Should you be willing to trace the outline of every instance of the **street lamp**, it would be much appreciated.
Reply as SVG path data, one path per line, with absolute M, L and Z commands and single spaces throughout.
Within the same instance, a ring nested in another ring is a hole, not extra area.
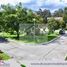
M 36 19 L 35 18 L 33 19 L 34 23 L 34 42 L 35 40 L 35 23 Z
M 35 24 L 36 19 L 34 17 L 33 22 L 34 20 L 34 26 Z

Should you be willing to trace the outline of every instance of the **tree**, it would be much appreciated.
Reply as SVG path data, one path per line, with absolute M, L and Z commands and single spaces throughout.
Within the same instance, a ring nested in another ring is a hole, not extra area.
M 55 11 L 54 10 L 53 17 L 63 17 L 63 9 L 59 9 Z
M 3 12 L 2 16 L 4 24 L 4 31 L 7 32 L 10 30 L 11 32 L 13 30 L 11 26 L 11 24 L 13 20 L 14 19 L 10 19 L 14 16 L 15 12 L 15 11 L 13 7 L 9 4 L 5 5 L 1 5 L 2 10 L 3 8 L 2 14 Z M 13 26 L 13 25 L 12 24 L 12 26 Z
M 49 21 L 48 19 L 48 24 L 49 32 L 52 33 L 56 30 L 59 29 L 60 25 L 59 27 L 60 23 L 59 25 L 59 21 L 58 21 L 53 18 L 52 17 Z
M 2 10 L 2 14 L 0 11 L 0 19 L 3 19 L 1 20 L 0 21 L 0 22 L 4 22 L 3 26 L 4 24 L 4 31 L 7 32 L 11 32 L 9 33 L 13 34 L 15 30 L 17 37 L 18 40 L 19 38 L 20 31 L 19 33 L 20 28 L 20 24 L 26 23 L 31 24 L 35 25 L 34 24 L 33 18 L 34 19 L 36 20 L 35 23 L 41 23 L 42 21 L 42 17 L 41 17 L 31 10 L 29 10 L 25 8 L 22 7 L 22 3 L 20 3 L 15 6 L 13 6 L 9 4 L 5 5 L 1 5 Z M 32 27 L 32 26 L 27 29 L 27 30 Z
M 66 27 L 67 25 L 67 7 L 65 7 L 64 10 L 63 21 L 64 19 L 65 25 Z
M 64 13 L 63 18 L 66 24 L 67 22 L 67 7 L 64 8 Z
M 27 13 L 25 8 L 22 8 L 22 4 L 20 3 L 19 3 L 16 8 L 16 17 L 15 26 L 15 30 L 17 33 L 17 39 L 19 39 L 19 33 L 20 27 L 19 26 L 20 24 L 25 22 L 26 20 Z
M 61 29 L 65 29 L 66 28 L 66 24 L 65 24 L 64 20 L 60 20 L 62 21 L 59 21 L 60 27 Z
M 37 11 L 37 14 L 41 16 L 43 19 L 43 23 L 47 23 L 47 17 L 51 17 L 51 13 L 50 10 L 45 9 L 43 10 L 39 9 L 39 11 Z
M 38 15 L 34 12 L 31 10 L 27 10 L 27 17 L 26 24 L 28 24 L 27 28 L 28 27 L 29 28 L 25 29 L 26 34 L 29 35 L 30 35 L 33 30 L 34 32 L 34 28 L 32 27 L 37 26 L 36 24 L 39 24 L 43 22 L 43 18 L 39 15 Z M 35 20 L 34 21 L 34 19 L 35 19 Z M 35 26 L 34 24 L 35 23 Z M 35 33 L 36 33 L 36 32 L 35 31 Z
M 19 39 L 19 24 L 23 22 L 24 22 L 26 14 L 26 10 L 22 8 L 22 4 L 20 2 L 19 4 L 14 7 L 13 5 L 13 8 L 10 4 L 6 5 L 3 5 L 1 6 L 3 10 L 2 12 L 3 12 L 4 21 L 6 26 L 6 30 L 9 31 L 10 30 L 12 32 L 16 31 L 17 35 L 17 39 Z

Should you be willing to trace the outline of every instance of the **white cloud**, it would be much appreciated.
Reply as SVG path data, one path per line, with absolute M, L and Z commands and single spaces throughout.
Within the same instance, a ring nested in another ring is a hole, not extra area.
M 65 7 L 66 6 L 67 6 L 66 2 L 67 4 L 67 0 L 38 0 L 36 1 L 36 5 L 38 8 L 42 8 L 42 10 L 45 9 L 50 9 L 51 11 L 52 12 L 53 12 L 58 9 L 61 8 Z
M 45 4 L 46 5 L 54 4 L 55 5 L 59 5 L 64 3 L 63 0 L 36 0 L 36 4 L 37 6 L 41 6 Z M 67 0 L 64 0 L 66 1 L 67 1 Z
M 47 0 L 37 0 L 36 2 L 37 6 L 42 6 L 45 2 Z
M 31 0 L 0 0 L 0 4 L 8 4 L 8 3 L 12 4 L 19 3 L 19 2 L 26 3 L 31 2 Z
M 47 4 L 56 4 L 54 5 L 59 4 L 64 3 L 62 1 L 58 0 L 47 0 L 46 3 Z
M 30 9 L 36 10 L 40 8 L 44 9 L 45 8 L 49 9 L 53 11 L 59 8 L 64 8 L 62 7 L 67 6 L 66 3 L 67 5 L 67 0 L 0 0 L 0 4 L 8 4 L 9 3 L 14 5 L 20 2 L 22 2 L 25 7 L 25 4 L 27 8 L 32 8 Z M 32 3 L 30 4 L 27 3 Z
M 67 0 L 64 0 L 64 3 L 67 3 Z

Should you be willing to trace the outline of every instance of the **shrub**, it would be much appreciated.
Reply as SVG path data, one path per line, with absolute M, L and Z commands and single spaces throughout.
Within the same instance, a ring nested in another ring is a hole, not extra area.
M 3 60 L 3 58 L 4 57 L 0 56 L 0 60 Z
M 65 58 L 66 62 L 67 60 L 67 55 Z
M 59 24 L 60 26 L 59 22 L 60 21 L 58 21 L 53 18 L 52 17 L 49 21 L 48 19 L 48 28 L 50 33 L 52 33 L 56 30 L 59 29 Z
M 1 51 L 0 49 L 0 53 L 4 53 Z
M 21 64 L 21 67 L 27 67 L 23 64 Z

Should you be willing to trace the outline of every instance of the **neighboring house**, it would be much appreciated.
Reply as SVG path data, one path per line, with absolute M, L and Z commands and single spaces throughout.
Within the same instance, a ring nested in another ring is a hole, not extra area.
M 63 17 L 49 17 L 46 19 L 51 20 L 49 19 L 54 18 L 56 20 L 63 20 Z

